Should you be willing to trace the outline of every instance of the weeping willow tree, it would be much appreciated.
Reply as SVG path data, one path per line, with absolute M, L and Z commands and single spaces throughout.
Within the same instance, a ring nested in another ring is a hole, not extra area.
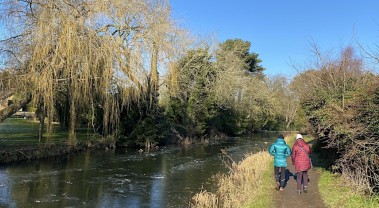
M 147 93 L 151 104 L 157 95 L 159 78 L 158 69 L 163 68 L 170 63 L 178 49 L 177 41 L 182 32 L 175 24 L 170 16 L 170 7 L 167 1 L 163 0 L 29 0 L 4 0 L 1 6 L 11 35 L 2 41 L 3 52 L 7 53 L 11 65 L 18 84 L 16 91 L 30 93 L 34 104 L 38 109 L 42 121 L 47 115 L 49 132 L 51 132 L 51 124 L 55 115 L 69 128 L 69 144 L 76 144 L 75 133 L 79 114 L 89 114 L 89 123 L 95 119 L 95 109 L 101 108 L 102 113 L 102 131 L 105 136 L 117 132 L 121 109 L 132 101 L 141 99 Z

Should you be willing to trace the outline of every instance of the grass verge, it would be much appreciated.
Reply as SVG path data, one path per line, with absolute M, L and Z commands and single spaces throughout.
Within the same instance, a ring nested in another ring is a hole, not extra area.
M 256 196 L 254 198 L 250 199 L 248 203 L 247 202 L 245 206 L 243 206 L 244 208 L 263 207 L 275 207 L 274 202 L 273 195 L 274 197 L 273 190 L 273 184 L 274 184 L 272 168 L 269 167 L 274 167 L 274 165 L 273 160 L 271 160 L 267 169 L 263 174 L 263 176 L 259 189 L 260 189 Z
M 38 131 L 39 123 L 31 120 L 16 118 L 9 118 L 0 123 L 0 165 L 17 161 L 39 159 L 58 156 L 69 154 L 88 149 L 114 149 L 114 142 L 112 138 L 106 139 L 85 129 L 77 129 L 76 135 L 77 143 L 74 147 L 68 143 L 68 132 L 59 128 L 59 125 L 53 125 L 53 134 L 48 137 L 44 136 L 40 142 L 38 138 Z
M 215 207 L 272 207 L 271 195 L 268 183 L 272 183 L 272 177 L 269 181 L 270 175 L 269 166 L 272 162 L 272 158 L 267 151 L 263 151 L 253 154 L 249 154 L 240 163 L 232 165 L 232 168 L 229 174 L 221 174 L 216 176 L 218 183 L 218 191 L 215 193 L 208 192 L 205 190 L 194 195 L 190 203 L 190 207 L 200 208 Z
M 0 145 L 4 148 L 6 147 L 19 146 L 39 145 L 38 135 L 38 131 L 39 123 L 35 121 L 19 118 L 9 118 L 0 123 Z M 41 143 L 66 143 L 68 139 L 68 131 L 60 129 L 58 125 L 53 125 L 53 132 L 48 139 L 46 136 L 46 132 L 44 132 L 44 137 Z M 77 129 L 76 133 L 77 141 L 80 142 L 89 140 L 97 138 L 99 140 L 100 136 L 93 133 L 87 129 Z
M 333 174 L 329 171 L 322 168 L 317 168 L 320 173 L 320 178 L 318 186 L 319 187 L 319 191 L 324 202 L 328 207 L 349 207 L 353 208 L 357 207 L 368 208 L 375 208 L 379 207 L 379 196 L 374 196 L 370 197 L 366 196 L 362 193 L 355 193 L 352 188 L 350 183 L 348 181 L 344 180 L 342 176 L 338 174 Z

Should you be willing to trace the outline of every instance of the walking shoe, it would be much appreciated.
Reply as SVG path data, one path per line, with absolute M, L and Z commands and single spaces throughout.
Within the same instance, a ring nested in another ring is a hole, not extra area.
M 307 193 L 308 189 L 308 188 L 309 187 L 305 186 L 302 188 L 304 189 L 304 193 Z
M 278 190 L 280 189 L 280 183 L 278 182 L 277 181 L 275 189 Z
M 297 193 L 300 194 L 301 194 L 301 190 L 297 190 Z
M 282 191 L 285 189 L 282 187 L 281 186 L 279 190 Z

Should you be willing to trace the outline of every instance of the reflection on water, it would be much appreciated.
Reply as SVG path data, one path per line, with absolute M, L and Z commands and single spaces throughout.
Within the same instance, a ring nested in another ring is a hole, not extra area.
M 9 165 L 0 169 L 0 207 L 141 207 L 187 207 L 192 196 L 203 188 L 210 191 L 215 187 L 211 177 L 219 172 L 226 172 L 227 170 L 221 162 L 218 156 L 221 148 L 226 148 L 235 161 L 241 160 L 245 154 L 267 148 L 270 143 L 275 139 L 276 134 L 264 134 L 255 134 L 249 138 L 236 138 L 219 145 L 196 145 L 184 148 L 172 146 L 140 154 L 136 151 L 123 152 L 115 151 L 106 152 L 90 151 L 74 155 L 46 160 L 27 162 Z

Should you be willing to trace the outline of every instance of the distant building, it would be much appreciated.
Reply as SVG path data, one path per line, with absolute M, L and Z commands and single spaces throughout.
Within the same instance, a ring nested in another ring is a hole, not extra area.
M 26 109 L 20 108 L 19 111 L 18 111 L 12 115 L 12 117 L 29 118 L 35 118 L 35 113 L 33 112 L 28 112 L 24 110 Z M 10 97 L 4 98 L 1 100 L 0 101 L 0 111 L 4 109 L 13 104 L 13 100 L 14 96 L 12 94 Z

